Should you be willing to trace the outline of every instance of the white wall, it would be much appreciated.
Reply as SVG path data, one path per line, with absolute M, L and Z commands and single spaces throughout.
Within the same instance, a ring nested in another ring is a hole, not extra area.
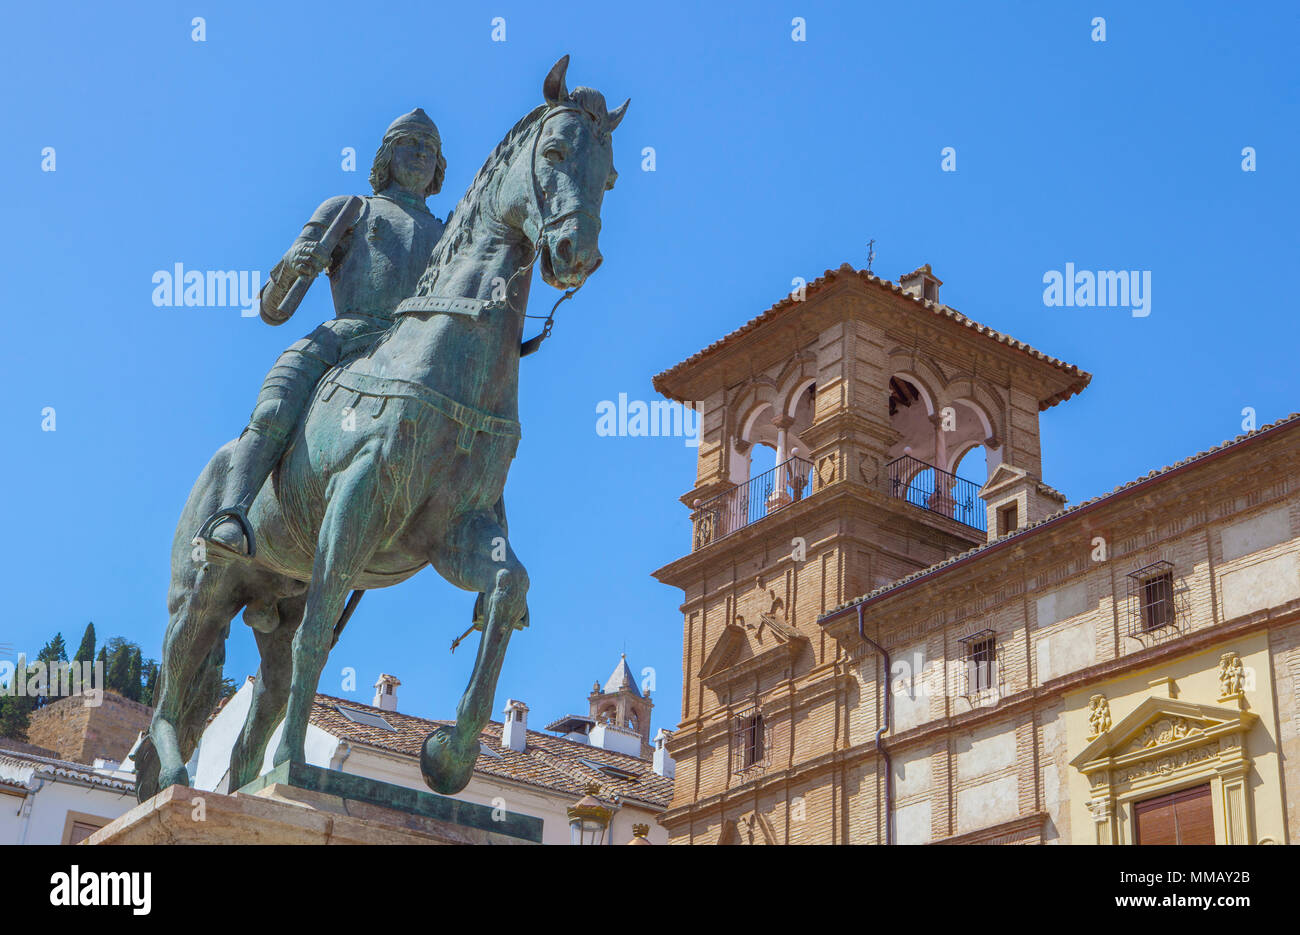
M 578 797 L 512 782 L 476 773 L 467 788 L 453 798 L 543 819 L 543 844 L 570 844 L 567 809 Z M 306 751 L 308 764 L 326 768 L 338 768 L 347 773 L 426 792 L 430 791 L 423 780 L 417 759 L 347 744 L 313 724 L 309 726 Z M 224 792 L 231 748 L 239 735 L 251 701 L 252 683 L 246 681 L 205 730 L 198 751 L 198 767 L 191 781 L 195 788 Z M 641 823 L 650 825 L 649 839 L 655 844 L 667 844 L 668 836 L 650 810 L 630 805 L 619 810 L 612 819 L 611 843 L 623 845 L 632 839 L 632 824 Z M 261 773 L 269 772 L 281 731 L 278 726 L 269 742 Z
M 0 796 L 0 844 L 9 845 L 24 843 L 29 844 L 57 845 L 62 843 L 64 829 L 69 811 L 95 816 L 106 823 L 122 815 L 136 805 L 134 794 L 64 781 L 53 781 L 47 778 L 37 791 L 24 798 L 6 794 Z M 29 807 L 31 812 L 24 836 L 25 812 Z M 33 784 L 39 784 L 42 777 L 38 774 Z

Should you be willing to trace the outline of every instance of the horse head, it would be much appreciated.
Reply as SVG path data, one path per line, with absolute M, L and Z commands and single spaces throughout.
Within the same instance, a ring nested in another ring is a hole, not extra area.
M 559 289 L 579 287 L 602 262 L 598 242 L 603 194 L 614 186 L 618 174 L 613 167 L 612 134 L 626 113 L 629 101 L 609 112 L 602 93 L 582 86 L 569 92 L 564 77 L 569 59 L 567 54 L 551 69 L 543 84 L 544 108 L 538 108 L 531 145 L 522 147 L 504 179 L 496 201 L 504 219 L 515 226 L 533 246 L 545 282 Z

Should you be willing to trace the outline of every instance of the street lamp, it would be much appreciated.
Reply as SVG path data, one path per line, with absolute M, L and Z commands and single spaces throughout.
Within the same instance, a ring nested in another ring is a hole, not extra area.
M 613 811 L 602 803 L 596 796 L 601 788 L 594 783 L 587 785 L 585 796 L 567 810 L 571 832 L 571 844 L 598 845 L 603 844 L 605 836 Z

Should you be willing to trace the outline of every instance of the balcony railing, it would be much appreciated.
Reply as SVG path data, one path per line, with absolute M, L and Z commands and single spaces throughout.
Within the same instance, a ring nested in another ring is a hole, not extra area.
M 907 455 L 888 463 L 889 494 L 927 510 L 947 517 L 982 532 L 987 531 L 987 516 L 985 504 L 978 496 L 979 485 L 953 474 L 939 470 L 935 466 Z
M 798 501 L 811 492 L 815 475 L 811 461 L 793 457 L 769 471 L 701 503 L 693 515 L 694 524 L 693 551 L 749 525 L 792 503 Z

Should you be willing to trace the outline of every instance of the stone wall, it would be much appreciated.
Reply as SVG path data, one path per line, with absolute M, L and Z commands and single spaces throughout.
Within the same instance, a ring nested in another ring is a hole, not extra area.
M 98 757 L 121 761 L 130 750 L 141 731 L 148 729 L 153 708 L 127 699 L 113 692 L 102 691 L 102 704 L 86 703 L 94 700 L 81 695 L 60 699 L 33 712 L 28 731 L 28 742 L 57 752 L 60 758 L 89 765 Z

